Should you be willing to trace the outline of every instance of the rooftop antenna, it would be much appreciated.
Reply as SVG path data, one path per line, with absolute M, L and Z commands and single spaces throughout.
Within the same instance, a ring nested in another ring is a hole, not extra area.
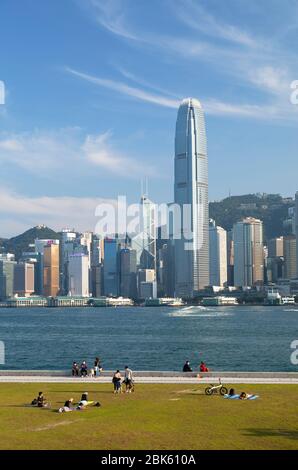
M 144 186 L 144 182 L 142 177 L 140 182 L 141 184 L 141 196 L 143 196 Z
M 149 195 L 148 190 L 148 177 L 146 177 L 145 182 L 145 194 L 148 198 Z

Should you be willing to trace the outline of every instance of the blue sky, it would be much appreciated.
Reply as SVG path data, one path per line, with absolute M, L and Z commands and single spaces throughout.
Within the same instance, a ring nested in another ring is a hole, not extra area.
M 2 0 L 0 8 L 0 80 L 4 81 L 6 89 L 6 103 L 0 106 L 0 162 L 1 166 L 0 207 L 0 236 L 11 236 L 41 222 L 57 229 L 66 226 L 92 230 L 95 225 L 94 208 L 101 199 L 114 200 L 118 194 L 126 194 L 130 202 L 138 201 L 141 189 L 141 179 L 147 177 L 149 181 L 149 197 L 158 202 L 171 201 L 173 196 L 173 156 L 175 123 L 178 103 L 183 97 L 194 96 L 200 100 L 206 112 L 209 164 L 210 200 L 219 199 L 228 195 L 252 192 L 279 192 L 288 196 L 296 192 L 298 106 L 290 103 L 290 83 L 298 78 L 297 44 L 298 34 L 298 2 L 289 0 L 263 0 L 150 0 Z

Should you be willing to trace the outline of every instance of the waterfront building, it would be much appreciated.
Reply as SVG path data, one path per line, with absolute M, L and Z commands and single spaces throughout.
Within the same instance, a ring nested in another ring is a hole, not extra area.
M 0 257 L 0 300 L 5 300 L 13 296 L 14 290 L 14 267 L 16 262 L 11 260 L 4 257 Z
M 193 297 L 195 291 L 202 289 L 209 284 L 209 240 L 208 227 L 209 223 L 208 208 L 208 163 L 204 113 L 199 100 L 188 98 L 183 100 L 179 108 L 176 125 L 175 144 L 175 169 L 174 202 L 181 208 L 180 223 L 174 222 L 175 252 L 175 293 L 180 297 Z M 185 215 L 185 205 L 187 205 L 187 212 Z
M 209 231 L 209 263 L 210 281 L 210 285 L 219 286 L 225 286 L 227 283 L 227 233 L 221 226 L 216 226 L 215 221 L 210 220 Z
M 286 279 L 292 279 L 296 278 L 297 274 L 296 257 L 296 236 L 294 235 L 291 235 L 283 237 L 283 244 L 284 266 L 284 272 L 283 277 Z
M 117 297 L 119 294 L 119 243 L 117 238 L 104 238 L 104 280 L 104 295 L 112 297 Z
M 50 241 L 47 245 L 43 247 L 43 292 L 44 296 L 57 296 L 59 292 L 59 242 L 55 244 L 55 241 Z
M 99 265 L 95 265 L 91 267 L 91 292 L 93 297 L 99 297 L 103 295 L 103 267 L 100 263 Z
M 75 253 L 70 255 L 69 256 L 68 264 L 69 284 L 69 295 L 74 296 L 89 297 L 89 258 L 87 254 L 79 253 Z
M 66 228 L 61 231 L 61 240 L 60 263 L 61 283 L 60 281 L 61 292 L 65 295 L 69 293 L 69 285 L 68 278 L 69 280 L 68 269 L 68 263 L 69 255 L 73 253 L 74 245 L 76 241 L 77 236 L 76 231 Z
M 153 298 L 157 298 L 157 294 L 156 273 L 154 269 L 140 269 L 137 274 L 138 280 L 138 296 L 140 299 Z
M 227 234 L 227 285 L 230 286 L 234 286 L 234 245 L 233 234 L 233 230 L 230 230 Z
M 263 225 L 261 220 L 250 217 L 248 217 L 243 220 L 234 224 L 233 228 L 234 250 L 234 285 L 240 287 L 244 287 L 256 285 L 264 282 L 264 262 L 263 239 Z
M 20 262 L 14 265 L 14 294 L 25 297 L 29 296 L 33 294 L 35 290 L 34 283 L 35 276 L 34 275 L 34 264 L 26 262 Z
M 120 296 L 136 299 L 137 297 L 137 255 L 136 250 L 130 248 L 124 248 L 120 250 Z

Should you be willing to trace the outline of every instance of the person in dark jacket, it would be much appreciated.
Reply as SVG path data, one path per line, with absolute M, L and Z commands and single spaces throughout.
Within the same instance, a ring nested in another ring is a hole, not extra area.
M 190 365 L 189 361 L 186 361 L 183 367 L 183 372 L 192 372 L 192 369 Z

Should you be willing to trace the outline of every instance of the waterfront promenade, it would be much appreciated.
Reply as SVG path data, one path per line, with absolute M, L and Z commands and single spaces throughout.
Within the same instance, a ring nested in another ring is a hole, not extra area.
M 228 384 L 298 384 L 298 372 L 226 372 L 217 371 L 205 373 L 200 373 L 196 372 L 186 373 L 171 371 L 134 371 L 134 378 L 136 383 L 149 384 L 196 384 L 217 383 L 220 377 L 223 383 Z M 111 383 L 113 371 L 105 371 L 98 377 L 72 377 L 69 371 L 39 370 L 23 370 L 19 371 L 15 370 L 0 370 L 0 383 L 90 383 L 94 384 L 107 383 Z

